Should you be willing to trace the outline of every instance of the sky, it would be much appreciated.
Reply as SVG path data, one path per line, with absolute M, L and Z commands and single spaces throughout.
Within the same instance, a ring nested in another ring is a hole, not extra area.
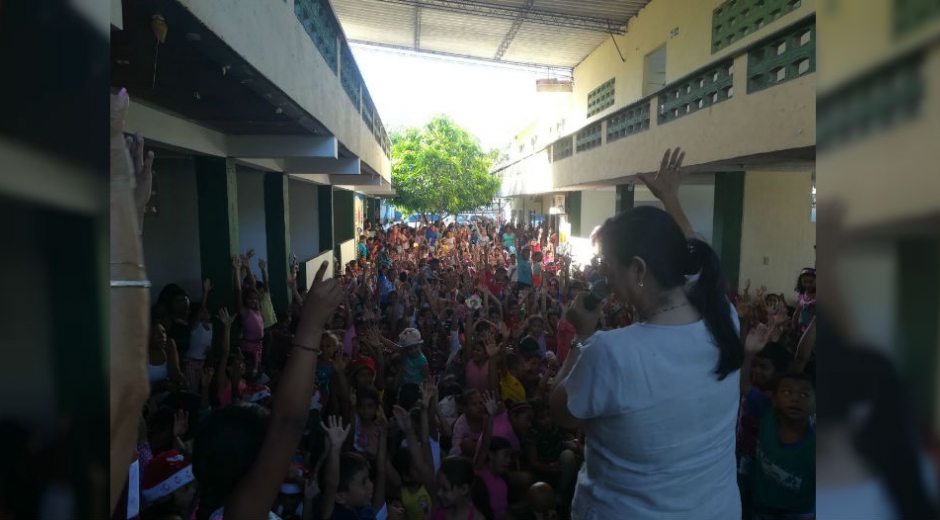
M 545 95 L 537 95 L 535 88 L 536 79 L 548 77 L 548 72 L 505 67 L 467 60 L 461 60 L 361 45 L 352 45 L 353 54 L 383 123 L 389 131 L 411 126 L 420 128 L 435 115 L 445 114 L 478 138 L 485 149 L 501 148 L 510 142 L 515 133 L 534 121 L 546 102 Z

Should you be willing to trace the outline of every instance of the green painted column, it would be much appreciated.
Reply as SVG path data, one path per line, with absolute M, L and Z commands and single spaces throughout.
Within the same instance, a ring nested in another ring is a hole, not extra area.
M 333 249 L 335 241 L 334 238 L 334 211 L 333 213 L 334 198 L 333 187 L 329 185 L 320 185 L 318 188 L 318 209 L 319 231 L 319 251 L 321 252 Z
M 213 280 L 214 288 L 210 294 L 208 305 L 214 311 L 224 306 L 234 312 L 234 298 L 233 273 L 231 256 L 239 254 L 237 186 L 235 160 L 231 158 L 205 157 L 194 157 L 197 186 L 200 248 L 202 277 Z
M 334 243 L 331 248 L 338 250 L 338 245 L 349 240 L 356 238 L 355 212 L 355 192 L 339 189 L 335 189 L 333 195 L 333 213 L 334 235 Z
M 265 173 L 264 182 L 265 218 L 268 273 L 270 282 L 269 290 L 271 295 L 272 302 L 276 312 L 283 312 L 288 309 L 290 302 L 290 295 L 286 285 L 283 281 L 287 279 L 290 267 L 290 254 L 291 250 L 290 233 L 289 176 L 281 172 Z
M 897 247 L 898 259 L 897 330 L 899 351 L 904 378 L 907 382 L 909 395 L 918 397 L 911 400 L 919 417 L 933 424 L 937 399 L 937 348 L 940 343 L 940 332 L 937 327 L 940 314 L 940 296 L 937 289 L 940 285 L 940 239 L 915 239 L 900 240 Z
M 738 289 L 740 270 L 744 193 L 745 172 L 724 172 L 715 174 L 715 184 L 713 230 L 713 247 L 720 260 L 723 274 L 726 280 L 734 291 Z
M 106 279 L 98 277 L 107 255 L 108 219 L 51 210 L 38 212 L 39 229 L 43 237 L 43 258 L 48 276 L 47 297 L 50 304 L 47 308 L 56 400 L 59 415 L 69 420 L 70 428 L 64 455 L 69 478 L 75 487 L 76 511 L 80 517 L 94 511 L 93 490 L 88 480 L 88 467 L 93 462 L 106 465 L 109 457 L 106 446 L 108 417 L 108 339 L 101 313 L 107 308 Z M 39 345 L 20 345 L 19 348 L 37 348 Z
M 582 192 L 578 191 L 568 193 L 568 220 L 571 225 L 571 236 L 576 237 L 581 237 L 582 196 Z
M 634 198 L 635 192 L 633 184 L 622 184 L 616 186 L 615 212 L 618 214 L 634 208 Z

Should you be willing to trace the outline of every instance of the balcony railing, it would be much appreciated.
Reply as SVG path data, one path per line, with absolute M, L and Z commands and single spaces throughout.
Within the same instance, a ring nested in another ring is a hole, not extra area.
M 364 124 L 370 131 L 387 158 L 390 158 L 391 144 L 387 132 L 381 122 L 345 37 L 340 24 L 327 0 L 294 0 L 294 10 L 298 19 L 332 71 L 339 76 L 339 80 L 351 103 L 361 115 Z

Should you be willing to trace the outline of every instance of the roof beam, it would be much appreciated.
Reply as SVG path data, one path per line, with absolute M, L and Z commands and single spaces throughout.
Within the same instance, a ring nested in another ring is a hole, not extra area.
M 419 50 L 420 48 L 421 22 L 421 7 L 416 5 L 414 11 L 415 11 L 414 20 L 414 49 Z
M 510 28 L 503 40 L 500 44 L 494 57 L 495 60 L 501 60 L 505 53 L 508 49 L 514 39 L 532 6 L 535 0 L 525 0 L 524 10 L 514 19 Z
M 469 14 L 515 21 L 521 15 L 525 15 L 527 21 L 540 24 L 610 34 L 622 35 L 626 32 L 623 27 L 627 20 L 614 20 L 570 15 L 541 11 L 534 11 L 526 8 L 505 6 L 470 0 L 377 0 L 382 2 L 440 10 L 461 14 Z
M 229 157 L 240 158 L 273 158 L 314 157 L 329 158 L 335 160 L 338 156 L 338 142 L 335 137 L 317 136 L 278 136 L 259 135 L 255 136 L 227 136 L 227 149 Z
M 285 170 L 293 174 L 315 174 L 348 175 L 357 176 L 361 174 L 361 160 L 357 158 L 342 158 L 336 159 L 312 157 L 302 158 L 294 157 L 285 159 Z
M 475 64 L 490 66 L 494 65 L 509 68 L 517 68 L 535 70 L 546 73 L 553 77 L 561 79 L 573 79 L 573 68 L 566 66 L 554 66 L 550 64 L 536 63 L 513 62 L 484 57 L 430 50 L 425 49 L 417 50 L 409 47 L 358 40 L 348 40 L 349 44 L 388 50 L 430 56 L 441 59 L 462 61 L 466 63 L 481 62 Z

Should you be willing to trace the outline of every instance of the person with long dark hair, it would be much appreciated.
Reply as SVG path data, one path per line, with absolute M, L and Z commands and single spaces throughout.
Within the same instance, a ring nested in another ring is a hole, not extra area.
M 678 201 L 679 170 L 684 154 L 678 149 L 666 152 L 657 175 L 639 175 L 667 210 L 640 206 L 610 218 L 599 231 L 601 266 L 618 301 L 636 307 L 641 321 L 625 328 L 596 332 L 600 309 L 587 309 L 584 294 L 570 304 L 565 314 L 578 333 L 551 395 L 552 409 L 560 426 L 585 428 L 586 436 L 585 464 L 579 476 L 571 513 L 574 519 L 659 518 L 736 519 L 742 514 L 735 467 L 735 429 L 739 396 L 739 373 L 744 353 L 735 310 L 728 299 L 717 256 L 709 245 L 695 237 Z

